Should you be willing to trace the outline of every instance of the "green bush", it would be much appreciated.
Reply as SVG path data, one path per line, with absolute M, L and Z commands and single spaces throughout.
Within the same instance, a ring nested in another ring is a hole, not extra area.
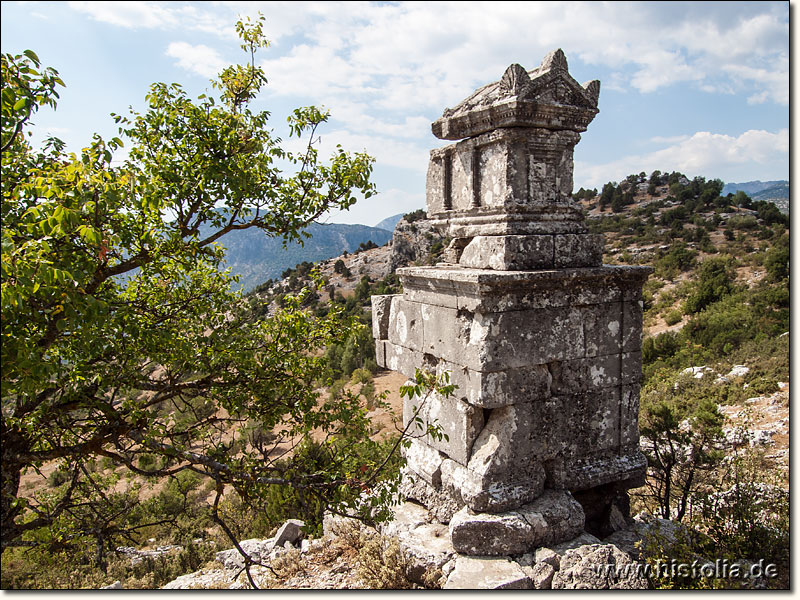
M 688 314 L 698 313 L 711 304 L 720 300 L 725 296 L 733 292 L 736 275 L 735 268 L 735 260 L 729 257 L 711 257 L 704 260 L 697 272 L 697 277 L 692 290 L 686 300 L 685 307 Z
M 675 325 L 681 321 L 683 315 L 681 310 L 677 309 L 674 309 L 667 312 L 664 317 L 665 323 L 669 326 Z

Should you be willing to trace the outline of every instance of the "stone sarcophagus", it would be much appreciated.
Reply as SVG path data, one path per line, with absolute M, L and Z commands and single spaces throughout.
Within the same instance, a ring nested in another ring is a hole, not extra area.
M 398 270 L 404 294 L 371 298 L 378 364 L 413 377 L 417 369 L 448 373 L 457 388 L 453 397 L 431 396 L 406 400 L 404 421 L 419 419 L 440 428 L 445 437 L 416 437 L 406 451 L 405 494 L 425 504 L 441 521 L 449 521 L 454 546 L 459 552 L 477 555 L 517 554 L 576 536 L 589 521 L 601 530 L 627 509 L 625 489 L 642 484 L 647 462 L 639 450 L 638 426 L 642 316 L 641 288 L 650 268 L 602 266 L 603 236 L 589 233 L 572 198 L 573 148 L 597 112 L 599 81 L 581 86 L 569 75 L 565 55 L 557 49 L 531 72 L 512 64 L 499 81 L 483 87 L 433 124 L 434 135 L 459 142 L 431 152 L 427 183 L 427 217 L 451 239 L 445 262 L 433 267 L 410 267 Z

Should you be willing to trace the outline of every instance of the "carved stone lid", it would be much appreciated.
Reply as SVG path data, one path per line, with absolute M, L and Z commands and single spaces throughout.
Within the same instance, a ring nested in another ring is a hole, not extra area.
M 596 80 L 588 82 L 582 86 L 569 75 L 566 57 L 560 48 L 549 53 L 535 70 L 527 71 L 517 63 L 508 67 L 500 80 L 482 87 L 452 109 L 445 109 L 443 116 L 432 124 L 432 132 L 440 139 L 457 140 L 470 137 L 502 127 L 537 127 L 556 130 L 584 131 L 597 113 L 600 82 Z

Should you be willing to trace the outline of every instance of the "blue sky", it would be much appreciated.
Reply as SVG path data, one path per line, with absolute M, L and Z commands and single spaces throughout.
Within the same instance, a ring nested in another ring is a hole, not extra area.
M 329 108 L 333 116 L 320 133 L 323 154 L 339 143 L 353 151 L 365 150 L 376 158 L 374 177 L 380 195 L 360 202 L 348 212 L 328 215 L 329 222 L 375 224 L 387 216 L 424 207 L 424 188 L 429 150 L 445 144 L 430 133 L 430 123 L 481 85 L 497 80 L 511 62 L 533 69 L 550 50 L 561 47 L 578 82 L 601 79 L 600 112 L 575 150 L 575 187 L 595 187 L 640 171 L 677 171 L 735 182 L 789 178 L 789 2 L 390 2 L 2 2 L 2 51 L 16 54 L 32 48 L 46 65 L 57 68 L 66 84 L 57 111 L 43 110 L 35 116 L 37 138 L 56 134 L 74 151 L 86 145 L 95 131 L 108 138 L 118 133 L 109 113 L 125 113 L 129 106 L 142 110 L 149 85 L 155 81 L 178 82 L 195 95 L 210 89 L 209 79 L 226 65 L 245 60 L 233 27 L 239 15 L 265 14 L 267 35 L 273 45 L 258 56 L 270 83 L 252 108 L 270 110 L 276 134 L 286 137 L 285 118 L 294 107 L 316 104 Z

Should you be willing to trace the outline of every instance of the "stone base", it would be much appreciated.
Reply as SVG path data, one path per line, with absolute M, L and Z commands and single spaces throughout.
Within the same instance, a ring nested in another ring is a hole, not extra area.
M 504 271 L 519 271 L 543 269 L 589 267 L 598 267 L 602 264 L 603 234 L 587 234 L 476 236 L 468 243 L 459 257 L 458 263 L 463 267 Z
M 465 507 L 453 516 L 450 522 L 450 530 L 453 546 L 458 553 L 476 556 L 493 556 L 523 554 L 541 546 L 551 545 L 574 538 L 584 529 L 584 513 L 579 503 L 566 491 L 547 490 L 536 500 L 513 511 L 498 514 L 474 513 Z

